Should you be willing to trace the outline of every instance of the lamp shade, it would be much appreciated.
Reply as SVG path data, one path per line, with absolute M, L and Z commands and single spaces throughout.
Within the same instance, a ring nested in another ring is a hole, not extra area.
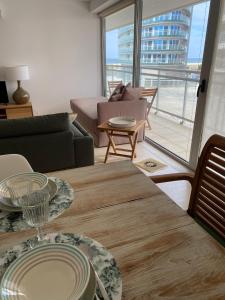
M 29 70 L 28 66 L 24 66 L 9 67 L 5 69 L 5 79 L 9 81 L 25 80 L 29 80 L 30 78 L 29 74 Z

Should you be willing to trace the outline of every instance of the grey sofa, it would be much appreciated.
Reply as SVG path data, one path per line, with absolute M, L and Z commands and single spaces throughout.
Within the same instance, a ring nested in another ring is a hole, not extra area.
M 97 127 L 100 124 L 107 121 L 111 118 L 117 116 L 123 116 L 125 115 L 134 117 L 137 120 L 145 120 L 146 118 L 147 104 L 146 100 L 124 101 L 108 102 L 107 98 L 101 97 L 95 98 L 78 98 L 70 100 L 71 109 L 78 114 L 77 119 L 84 128 L 93 136 L 95 145 L 99 147 L 107 146 L 108 140 L 106 134 L 99 131 Z M 144 128 L 139 131 L 138 137 L 138 141 L 143 141 L 144 137 Z M 127 139 L 121 138 L 116 138 L 115 140 L 117 144 L 127 143 Z
M 52 115 L 38 116 L 29 118 L 6 120 L 0 120 L 0 155 L 13 153 L 23 155 L 29 162 L 34 170 L 40 172 L 47 172 L 64 169 L 85 166 L 94 164 L 94 156 L 93 139 L 80 125 L 76 120 L 73 124 L 69 121 L 68 113 L 61 113 Z

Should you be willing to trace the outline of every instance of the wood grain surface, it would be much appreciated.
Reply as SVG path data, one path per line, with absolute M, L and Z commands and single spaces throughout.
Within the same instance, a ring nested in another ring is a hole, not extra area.
M 68 210 L 62 215 L 48 224 L 45 228 L 47 232 L 58 231 L 80 233 L 95 239 L 109 249 L 116 259 L 122 274 L 123 284 L 123 299 L 171 299 L 211 299 L 225 299 L 225 249 L 221 246 L 190 217 L 171 200 L 148 178 L 142 173 L 129 161 L 125 161 L 104 165 L 100 165 L 51 173 L 49 175 L 59 177 L 66 180 L 73 186 L 75 193 L 74 202 Z M 1 249 L 9 246 L 34 234 L 36 232 L 32 229 L 15 233 L 0 233 L 0 240 Z

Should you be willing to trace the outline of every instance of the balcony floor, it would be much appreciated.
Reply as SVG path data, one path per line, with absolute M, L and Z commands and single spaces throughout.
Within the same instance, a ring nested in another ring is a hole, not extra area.
M 152 129 L 150 131 L 147 127 L 144 135 L 157 143 L 166 148 L 180 157 L 186 160 L 189 160 L 190 148 L 191 147 L 192 129 L 182 124 L 177 121 L 169 119 L 158 113 L 157 114 L 151 113 L 149 118 Z

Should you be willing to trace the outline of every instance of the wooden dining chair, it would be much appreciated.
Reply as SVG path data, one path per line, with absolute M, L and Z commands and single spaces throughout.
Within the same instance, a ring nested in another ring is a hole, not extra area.
M 141 94 L 141 98 L 147 98 L 148 103 L 147 106 L 146 119 L 149 129 L 151 129 L 151 127 L 149 119 L 149 114 L 155 98 L 157 94 L 158 90 L 158 88 L 150 88 L 148 89 L 143 89 Z M 149 98 L 150 96 L 150 100 Z
M 111 96 L 113 91 L 114 91 L 117 86 L 122 83 L 122 80 L 118 81 L 108 81 L 108 87 L 110 95 Z
M 17 154 L 7 154 L 5 155 L 0 155 L 0 181 L 8 177 L 17 173 L 28 172 L 32 172 L 33 170 L 26 158 L 21 155 Z
M 197 221 L 208 231 L 215 237 L 221 241 L 224 246 L 225 244 L 225 137 L 218 135 L 212 135 L 207 142 L 204 147 L 199 159 L 195 174 L 183 173 L 153 176 L 149 177 L 156 183 L 160 183 L 168 181 L 187 180 L 192 184 L 192 188 L 188 210 L 188 214 L 194 218 Z

